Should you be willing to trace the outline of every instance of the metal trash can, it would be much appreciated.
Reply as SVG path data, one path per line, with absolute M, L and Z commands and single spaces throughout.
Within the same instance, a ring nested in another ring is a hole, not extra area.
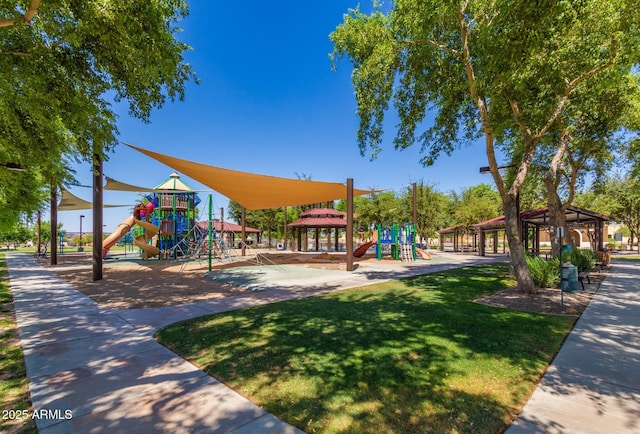
M 562 292 L 572 293 L 578 291 L 578 270 L 576 266 L 572 264 L 568 263 L 562 265 L 561 270 L 561 288 Z

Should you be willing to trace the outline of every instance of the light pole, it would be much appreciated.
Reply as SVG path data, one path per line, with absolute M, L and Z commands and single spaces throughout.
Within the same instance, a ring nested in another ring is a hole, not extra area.
M 82 227 L 82 222 L 84 217 L 85 217 L 84 215 L 80 215 L 80 228 L 79 232 L 80 232 L 78 244 L 78 252 L 83 252 L 82 241 L 82 234 L 83 236 Z

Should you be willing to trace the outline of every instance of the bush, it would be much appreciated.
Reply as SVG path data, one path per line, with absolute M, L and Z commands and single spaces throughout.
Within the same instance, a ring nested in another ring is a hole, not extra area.
M 547 261 L 538 256 L 527 256 L 526 260 L 528 265 L 533 282 L 538 287 L 543 288 L 556 287 L 560 278 L 560 263 L 557 258 L 553 258 Z
M 578 272 L 587 272 L 591 270 L 595 265 L 597 257 L 596 253 L 588 249 L 574 249 L 569 257 L 569 261 L 578 268 Z

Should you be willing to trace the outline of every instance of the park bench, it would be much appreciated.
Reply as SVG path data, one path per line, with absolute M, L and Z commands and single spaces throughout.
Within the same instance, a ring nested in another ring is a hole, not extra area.
M 34 257 L 37 259 L 47 259 L 47 245 L 45 244 L 46 245 L 42 246 L 34 253 Z

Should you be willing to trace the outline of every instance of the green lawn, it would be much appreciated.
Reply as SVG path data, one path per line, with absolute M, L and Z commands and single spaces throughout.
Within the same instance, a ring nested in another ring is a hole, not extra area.
M 158 340 L 275 415 L 307 432 L 342 433 L 480 432 L 497 434 L 505 429 L 528 397 L 572 326 L 575 318 L 534 314 L 494 308 L 473 303 L 474 298 L 503 289 L 513 284 L 504 265 L 488 265 L 454 270 L 354 289 L 200 318 L 173 325 L 159 332 Z
M 612 258 L 613 261 L 621 260 L 624 261 L 640 261 L 640 255 L 617 255 Z
M 16 322 L 11 303 L 12 298 L 7 278 L 7 271 L 5 257 L 5 253 L 0 253 L 0 412 L 3 416 L 0 420 L 0 432 L 10 432 L 33 433 L 37 432 L 35 422 L 24 415 L 32 413 L 29 394 L 28 383 L 22 350 L 19 339 Z M 17 414 L 21 417 L 12 417 Z

